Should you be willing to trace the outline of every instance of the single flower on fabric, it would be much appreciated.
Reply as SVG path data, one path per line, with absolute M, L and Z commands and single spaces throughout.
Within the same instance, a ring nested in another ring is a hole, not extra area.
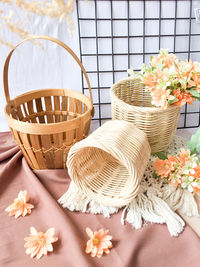
M 13 203 L 6 208 L 5 211 L 9 212 L 9 216 L 15 216 L 15 218 L 19 218 L 17 217 L 21 216 L 25 217 L 24 216 L 31 213 L 31 209 L 35 207 L 32 204 L 28 203 L 29 199 L 29 195 L 28 195 L 26 190 L 22 191 L 20 191 L 17 198 L 15 198 Z
M 45 233 L 41 232 L 39 232 L 33 227 L 31 227 L 30 230 L 30 236 L 23 239 L 26 241 L 26 242 L 24 246 L 26 249 L 26 254 L 30 255 L 32 259 L 35 255 L 37 259 L 40 259 L 43 255 L 47 255 L 47 252 L 52 252 L 53 250 L 53 248 L 52 243 L 56 242 L 58 239 L 55 235 L 54 237 L 55 232 L 55 228 L 49 228 Z
M 111 243 L 112 236 L 106 234 L 110 231 L 101 229 L 98 231 L 93 233 L 91 229 L 87 227 L 86 230 L 86 232 L 90 239 L 87 242 L 86 250 L 85 251 L 88 255 L 90 252 L 92 257 L 98 256 L 96 257 L 100 258 L 103 254 L 105 252 L 106 254 L 110 253 L 110 250 L 108 249 L 112 248 L 112 241 Z
M 157 158 L 153 166 L 153 167 L 155 170 L 156 175 L 161 176 L 161 178 L 165 178 L 169 176 L 174 169 L 174 164 L 175 164 L 174 160 L 164 159 L 166 160 L 161 160 Z

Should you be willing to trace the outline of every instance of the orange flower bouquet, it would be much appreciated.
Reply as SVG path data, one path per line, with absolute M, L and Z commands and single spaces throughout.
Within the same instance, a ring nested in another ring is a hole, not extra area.
M 163 153 L 157 153 L 157 155 L 161 158 L 156 158 L 155 162 L 154 162 L 153 166 L 155 173 L 154 172 L 155 177 L 159 177 L 165 179 L 171 184 L 177 187 L 181 187 L 186 190 L 194 194 L 197 192 L 200 193 L 200 162 L 199 157 L 195 154 L 191 154 L 190 150 L 181 149 L 177 156 L 166 155 Z
M 187 103 L 191 104 L 196 99 L 200 100 L 200 63 L 196 62 L 179 60 L 174 54 L 169 54 L 167 50 L 161 49 L 159 54 L 157 57 L 153 56 L 151 57 L 149 67 L 144 64 L 141 71 L 141 80 L 144 85 L 146 90 L 151 93 L 152 101 L 152 105 L 158 107 L 166 108 L 171 105 L 182 106 Z M 132 69 L 128 70 L 130 75 L 133 75 L 134 73 Z

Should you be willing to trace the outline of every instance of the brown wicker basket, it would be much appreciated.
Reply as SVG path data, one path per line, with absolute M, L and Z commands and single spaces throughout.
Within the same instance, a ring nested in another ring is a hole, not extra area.
M 91 87 L 88 77 L 84 68 L 77 56 L 74 53 L 67 45 L 54 38 L 46 36 L 33 36 L 24 40 L 15 47 L 9 54 L 5 62 L 4 69 L 4 90 L 7 103 L 5 110 L 5 114 L 7 121 L 15 140 L 20 147 L 28 163 L 32 169 L 41 169 L 64 168 L 65 163 L 69 149 L 73 144 L 87 136 L 90 128 L 91 116 L 93 116 L 93 107 Z M 64 89 L 49 89 L 33 91 L 27 93 L 10 100 L 8 84 L 8 69 L 11 56 L 17 47 L 23 43 L 32 39 L 43 39 L 51 41 L 58 44 L 71 54 L 82 70 L 88 85 L 90 95 L 90 99 L 86 96 L 78 92 Z
M 152 99 L 149 93 L 145 91 L 145 89 L 141 82 L 139 78 L 126 78 L 115 83 L 111 88 L 112 118 L 115 119 L 128 121 L 133 122 L 136 126 L 147 134 L 147 137 L 151 147 L 152 153 L 154 153 L 165 150 L 169 145 L 173 139 L 175 135 L 179 117 L 180 113 L 180 107 L 176 106 L 172 106 L 165 109 L 158 108 L 156 107 L 152 107 L 151 103 Z
M 67 162 L 68 172 L 71 178 L 81 191 L 91 199 L 102 204 L 110 206 L 122 206 L 128 203 L 137 195 L 142 177 L 146 168 L 151 152 L 150 146 L 145 133 L 144 133 L 131 123 L 123 121 L 113 120 L 106 123 L 85 139 L 76 144 L 70 149 Z

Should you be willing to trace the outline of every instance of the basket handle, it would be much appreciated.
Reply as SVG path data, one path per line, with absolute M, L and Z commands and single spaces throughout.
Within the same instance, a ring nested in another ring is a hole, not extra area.
M 93 108 L 93 101 L 91 87 L 87 73 L 81 62 L 74 52 L 65 44 L 59 40 L 55 38 L 48 36 L 30 36 L 23 40 L 13 48 L 7 57 L 5 62 L 3 72 L 3 76 L 4 92 L 7 103 L 10 102 L 10 96 L 8 84 L 8 70 L 10 59 L 12 55 L 16 48 L 25 42 L 30 40 L 37 39 L 42 39 L 51 41 L 58 44 L 58 45 L 62 47 L 73 57 L 80 67 L 83 73 L 88 85 L 90 96 L 90 100 Z M 93 117 L 94 108 L 92 110 L 92 115 Z

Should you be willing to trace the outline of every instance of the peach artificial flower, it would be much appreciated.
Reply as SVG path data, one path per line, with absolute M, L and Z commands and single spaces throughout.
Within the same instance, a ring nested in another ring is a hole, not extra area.
M 176 58 L 177 57 L 173 54 L 167 54 L 169 53 L 165 54 L 166 53 L 162 54 L 157 57 L 154 56 L 152 57 L 151 66 L 156 67 L 157 67 L 161 60 L 163 67 L 164 68 L 169 68 L 173 65 Z
M 30 236 L 23 239 L 26 241 L 26 242 L 24 246 L 26 249 L 26 254 L 30 254 L 30 256 L 32 259 L 35 255 L 37 259 L 40 259 L 43 255 L 47 255 L 47 252 L 52 252 L 53 250 L 53 248 L 52 243 L 56 242 L 58 239 L 58 238 L 54 236 L 55 232 L 55 228 L 49 228 L 45 233 L 41 232 L 37 232 L 37 230 L 33 227 L 31 227 L 30 230 Z
M 148 90 L 155 90 L 158 83 L 158 80 L 162 79 L 164 75 L 162 71 L 160 69 L 156 69 L 154 73 L 151 73 L 144 77 L 146 78 L 143 79 L 143 83 L 147 86 Z
M 178 158 L 175 156 L 168 155 L 168 157 L 167 155 L 168 160 L 172 162 L 173 165 L 174 163 L 174 165 L 178 163 Z
M 19 218 L 17 217 L 21 216 L 25 217 L 24 216 L 31 213 L 31 209 L 35 207 L 32 204 L 28 203 L 29 199 L 29 195 L 28 195 L 26 190 L 23 191 L 21 190 L 18 195 L 18 197 L 13 200 L 15 201 L 4 210 L 8 212 L 9 212 L 9 216 L 15 216 L 15 218 Z
M 98 256 L 96 257 L 100 258 L 103 254 L 105 252 L 106 254 L 110 253 L 109 247 L 110 248 L 112 248 L 112 241 L 111 243 L 112 236 L 106 234 L 110 231 L 101 229 L 97 232 L 95 230 L 94 234 L 91 229 L 87 227 L 86 230 L 87 235 L 91 238 L 87 241 L 86 251 L 85 249 L 85 251 L 88 255 L 90 252 L 92 257 Z
M 187 60 L 185 61 L 181 61 L 177 63 L 179 64 L 177 64 L 182 76 L 189 78 L 191 77 L 194 72 L 195 67 L 193 62 L 191 60 L 187 61 Z
M 195 172 L 196 173 L 191 176 L 194 176 L 196 178 L 200 179 L 200 163 L 195 169 L 194 167 Z
M 195 100 L 190 93 L 189 93 L 185 91 L 186 92 L 181 92 L 180 89 L 175 89 L 173 95 L 179 100 L 172 105 L 175 105 L 180 106 L 180 107 L 187 103 L 191 105 L 192 105 L 192 101 L 194 101 Z
M 167 104 L 168 102 L 166 101 L 170 100 L 171 96 L 170 94 L 170 90 L 166 90 L 158 89 L 156 90 L 155 90 L 151 92 L 152 100 L 152 104 L 159 107 L 160 106 L 164 108 L 167 108 Z
M 189 80 L 188 85 L 188 87 L 195 87 L 195 88 L 199 94 L 200 92 L 200 75 L 196 75 L 198 74 L 192 76 L 192 80 Z
M 175 162 L 168 159 L 162 160 L 158 158 L 157 158 L 155 162 L 154 163 L 153 167 L 155 171 L 156 175 L 161 176 L 161 178 L 165 178 L 169 176 L 174 169 Z
M 186 163 L 189 159 L 190 155 L 190 151 L 188 150 L 182 149 L 179 154 L 178 159 L 180 163 L 181 168 L 182 167 L 185 166 Z
M 176 179 L 175 180 L 173 176 L 175 176 L 173 174 L 170 174 L 169 179 L 169 184 L 173 184 L 171 185 L 176 186 L 180 185 L 180 184 Z

